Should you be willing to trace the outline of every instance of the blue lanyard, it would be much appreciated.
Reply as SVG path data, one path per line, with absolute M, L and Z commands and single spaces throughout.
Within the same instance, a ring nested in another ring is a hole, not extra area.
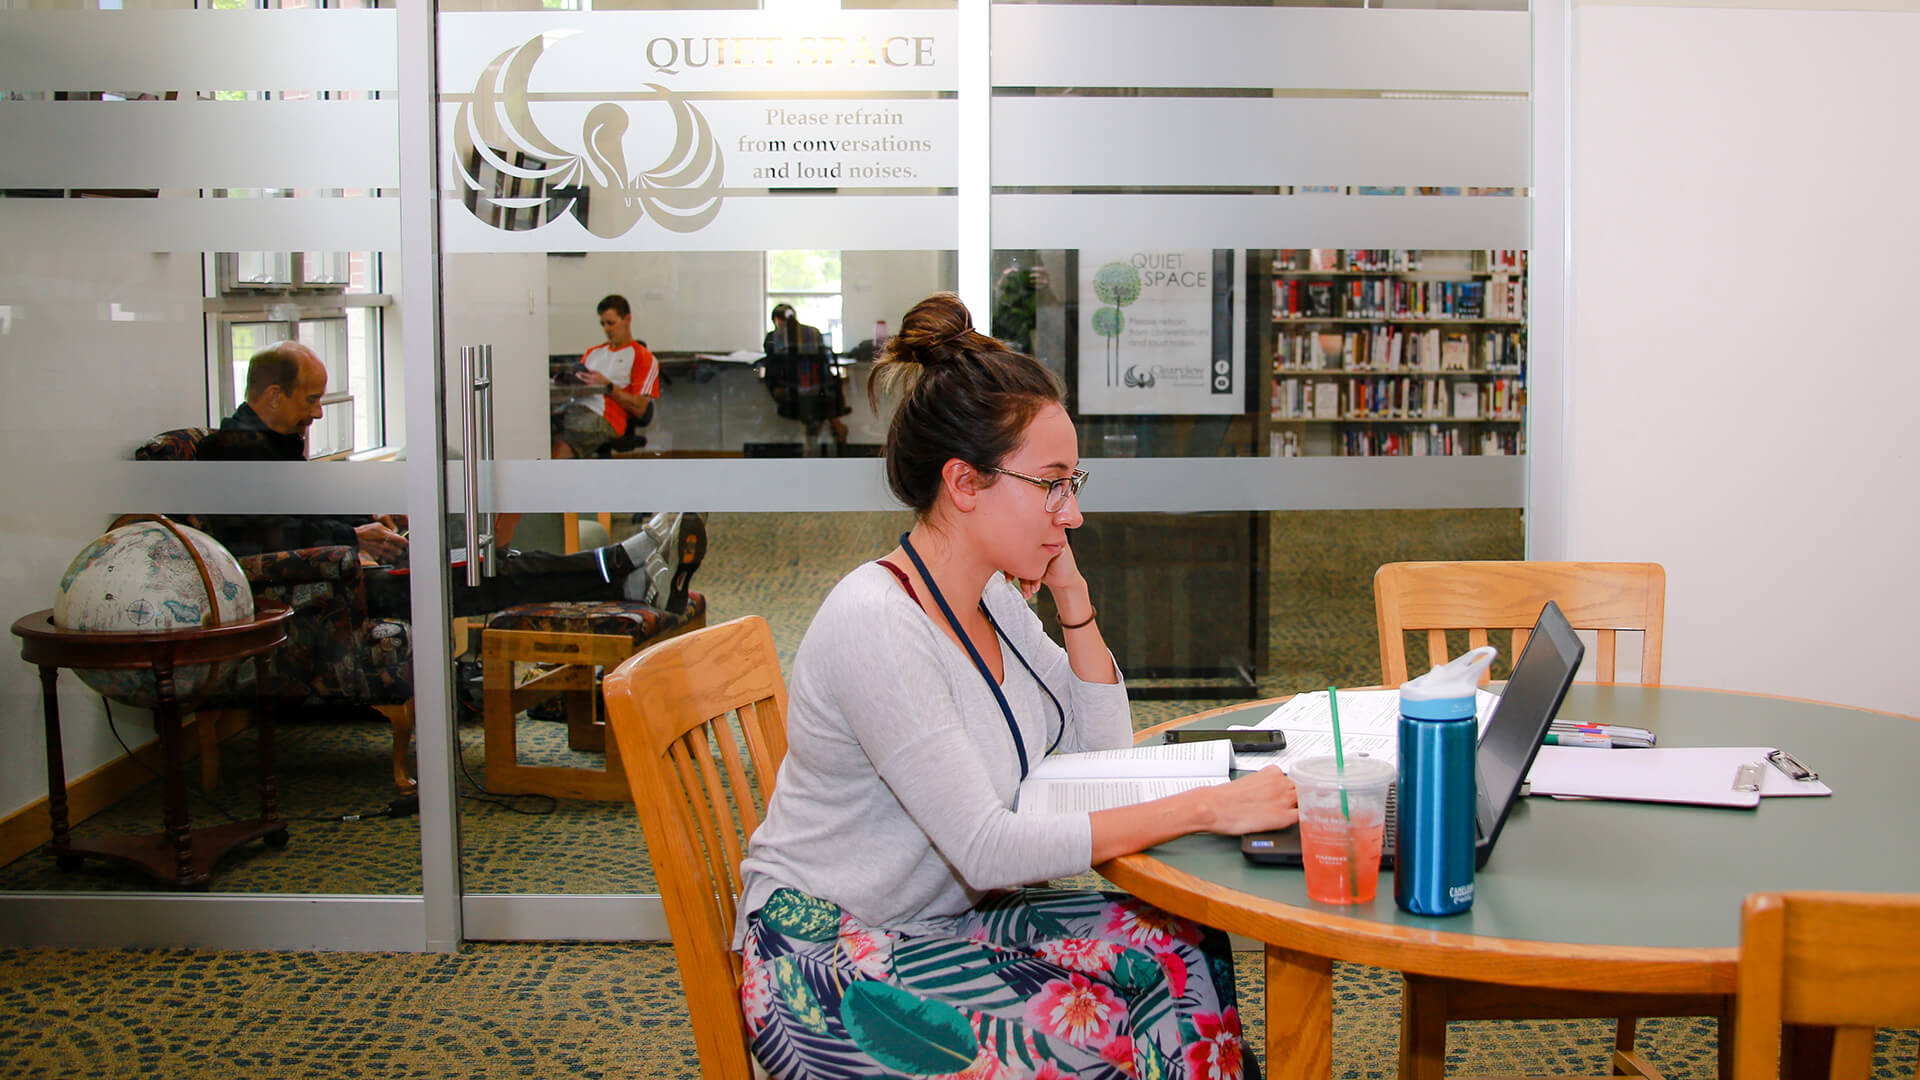
M 911 544 L 907 533 L 901 533 L 900 543 L 928 587 L 937 604 L 989 688 L 1003 715 L 1019 759 L 1021 781 L 1028 775 L 1029 765 L 1023 739 L 1008 701 L 984 660 L 962 627 L 938 586 Z M 1049 747 L 1050 754 L 1064 736 L 1064 711 L 1053 692 L 1038 676 L 1017 648 L 999 627 L 982 600 L 980 609 L 994 631 L 1050 700 L 1060 718 L 1060 730 Z

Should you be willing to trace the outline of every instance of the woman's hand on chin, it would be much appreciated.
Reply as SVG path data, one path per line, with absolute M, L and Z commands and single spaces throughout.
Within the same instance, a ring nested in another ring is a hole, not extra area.
M 1087 585 L 1079 570 L 1070 544 L 1063 544 L 1061 551 L 1052 558 L 1040 579 L 1025 579 L 1010 571 L 1004 571 L 1006 578 L 1019 589 L 1024 599 L 1031 600 L 1043 585 L 1053 593 L 1057 602 L 1063 591 L 1070 594 L 1086 592 Z

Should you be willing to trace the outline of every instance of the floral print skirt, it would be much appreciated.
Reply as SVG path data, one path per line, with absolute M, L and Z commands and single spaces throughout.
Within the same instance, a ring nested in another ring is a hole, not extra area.
M 828 901 L 781 888 L 749 920 L 744 956 L 743 1007 L 755 1057 L 778 1080 L 905 1076 L 1051 1080 L 1060 1077 L 1227 1080 L 1260 1075 L 1242 1040 L 1227 937 L 1120 893 L 1034 888 L 993 894 L 944 934 L 907 934 L 867 928 Z

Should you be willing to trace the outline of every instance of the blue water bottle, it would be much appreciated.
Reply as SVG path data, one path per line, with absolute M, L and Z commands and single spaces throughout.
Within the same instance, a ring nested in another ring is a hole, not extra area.
M 1416 915 L 1443 916 L 1461 913 L 1472 907 L 1476 854 L 1476 752 L 1478 731 L 1475 715 L 1476 689 L 1498 650 L 1488 646 L 1471 650 L 1400 687 L 1399 756 L 1395 861 L 1395 900 L 1401 908 Z

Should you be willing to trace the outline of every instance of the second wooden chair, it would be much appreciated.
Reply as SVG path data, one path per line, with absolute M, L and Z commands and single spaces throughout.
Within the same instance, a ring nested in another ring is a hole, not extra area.
M 622 756 L 661 894 L 704 1077 L 746 1080 L 753 1072 L 741 1000 L 742 963 L 731 947 L 745 846 L 760 822 L 786 750 L 786 693 L 772 635 L 764 618 L 749 616 L 685 634 L 635 654 L 602 680 L 609 726 Z
M 1874 1074 L 1875 1027 L 1920 1028 L 1920 896 L 1905 895 L 1793 892 L 1749 895 L 1742 912 L 1734 1080 L 1778 1080 L 1785 1036 L 1786 1049 L 1799 1059 L 1789 1074 L 1810 1072 L 1840 1080 L 1866 1080 Z M 1822 1045 L 1832 1031 L 1830 1054 Z

